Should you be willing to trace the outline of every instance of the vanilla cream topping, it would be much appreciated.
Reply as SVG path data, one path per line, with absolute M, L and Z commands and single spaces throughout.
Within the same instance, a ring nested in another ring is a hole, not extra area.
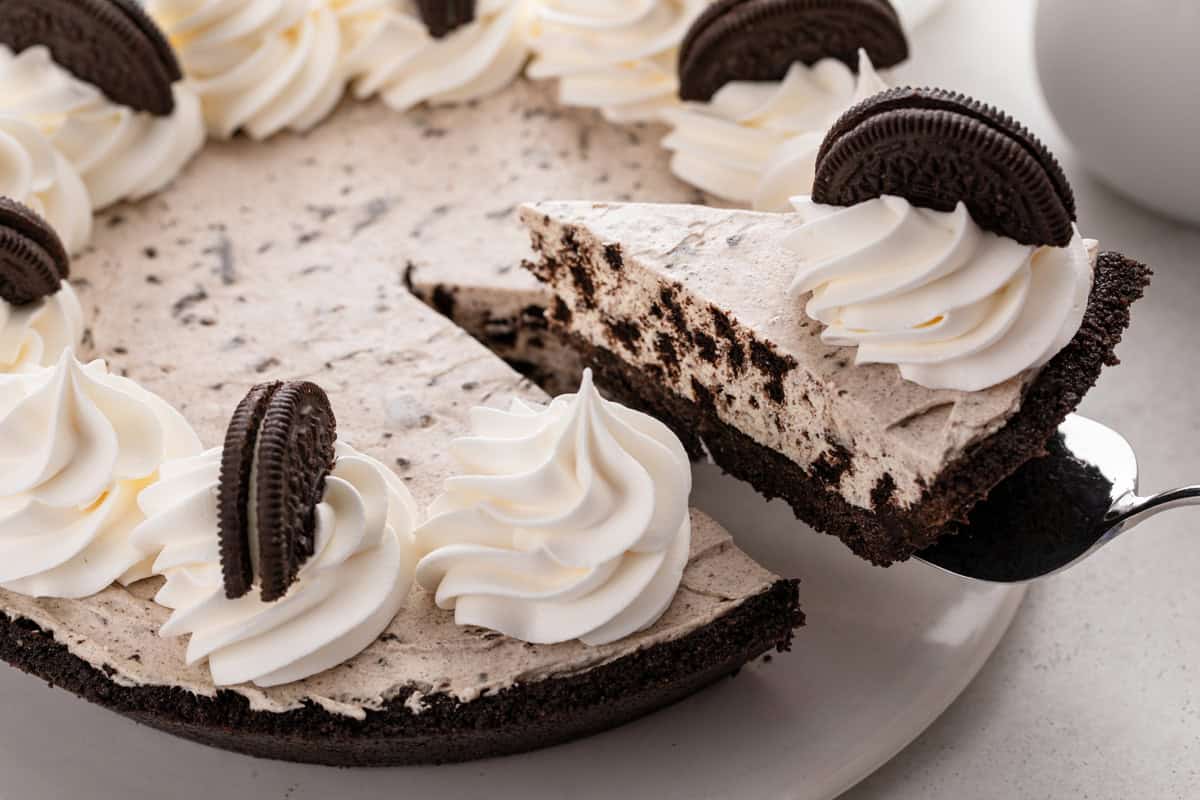
M 688 501 L 691 485 L 690 461 L 678 438 L 656 419 L 601 399 L 588 370 L 578 394 L 561 396 L 542 408 L 515 399 L 508 411 L 480 407 L 472 411 L 472 436 L 454 441 L 452 453 L 465 474 L 447 480 L 445 493 L 433 503 L 431 518 L 416 534 L 423 557 L 417 568 L 417 583 L 435 594 L 439 607 L 455 610 L 457 624 L 485 627 L 531 643 L 557 643 L 578 639 L 591 646 L 613 642 L 651 626 L 674 600 L 688 556 L 691 531 Z
M 475 20 L 440 39 L 431 37 L 409 3 L 360 21 L 358 41 L 347 59 L 346 69 L 354 78 L 354 92 L 359 99 L 378 94 L 391 108 L 402 111 L 424 102 L 435 104 L 461 102 L 481 97 L 498 90 L 513 80 L 525 65 L 529 51 L 523 35 L 527 13 L 527 0 L 478 0 Z
M 142 520 L 136 501 L 138 492 L 153 482 L 163 460 L 190 455 L 200 449 L 197 438 L 183 418 L 166 403 L 130 380 L 110 374 L 102 361 L 81 365 L 68 349 L 54 367 L 0 376 L 0 587 L 35 597 L 81 598 L 97 593 L 117 580 L 130 581 L 143 577 L 147 554 L 132 543 L 129 532 Z
M 70 284 L 64 281 L 56 293 L 26 305 L 14 306 L 0 299 L 0 373 L 23 371 L 50 366 L 58 362 L 65 352 L 80 345 L 84 335 L 83 313 L 77 296 Z
M 146 9 L 167 34 L 202 105 L 210 135 L 226 139 L 241 129 L 259 140 L 285 129 L 305 131 L 327 116 L 342 96 L 345 82 L 341 67 L 342 39 L 336 7 L 345 3 L 305 0 L 149 0 Z
M 67 250 L 73 254 L 79 253 L 90 239 L 92 225 L 92 204 L 85 184 L 77 171 L 37 126 L 17 116 L 0 112 L 0 194 L 22 203 L 41 215 L 58 234 Z
M 765 211 L 788 211 L 791 196 L 811 194 L 817 153 L 829 126 L 852 105 L 888 87 L 875 71 L 866 52 L 860 50 L 857 73 L 837 59 L 824 59 L 811 66 L 795 62 L 782 81 L 757 82 L 735 81 L 724 85 L 708 103 L 689 103 L 664 113 L 673 129 L 662 144 L 674 153 L 670 167 L 677 176 L 716 197 Z
M 166 637 L 189 635 L 186 659 L 189 666 L 206 660 L 214 683 L 219 686 L 246 683 L 267 687 L 295 682 L 337 666 L 364 650 L 381 634 L 404 605 L 412 585 L 415 556 L 411 535 L 420 514 L 408 489 L 383 465 L 339 442 L 335 467 L 327 478 L 324 494 L 316 509 L 316 543 L 314 555 L 302 566 L 297 581 L 279 601 L 263 603 L 257 584 L 245 597 L 227 599 L 221 569 L 218 530 L 217 489 L 220 480 L 221 448 L 163 466 L 161 479 L 141 493 L 139 503 L 148 520 L 135 531 L 132 541 L 146 552 L 159 552 L 152 570 L 167 579 L 154 600 L 174 611 L 159 632 Z
M 978 392 L 1045 364 L 1069 343 L 1081 326 L 1092 284 L 1096 244 L 1076 234 L 1065 248 L 1028 246 L 979 228 L 961 202 L 952 213 L 914 207 L 906 199 L 886 196 L 848 207 L 820 205 L 803 196 L 794 203 L 804 222 L 782 243 L 799 258 L 799 267 L 789 291 L 793 297 L 806 298 L 806 314 L 826 326 L 821 338 L 828 344 L 857 347 L 856 362 L 897 364 L 903 377 L 928 388 Z
M 611 0 L 602 4 L 587 0 L 530 0 L 533 8 L 528 37 L 535 56 L 526 73 L 533 79 L 558 79 L 560 100 L 563 104 L 599 108 L 610 121 L 623 122 L 659 119 L 664 110 L 678 104 L 677 50 L 695 19 L 707 5 L 707 0 Z
M 93 208 L 103 208 L 122 199 L 139 199 L 163 189 L 183 168 L 204 143 L 204 130 L 198 99 L 185 83 L 173 86 L 175 111 L 166 118 L 136 111 L 108 100 L 98 89 L 78 79 L 54 62 L 48 49 L 38 45 L 15 55 L 6 47 L 0 45 L 0 114 L 17 117 L 35 125 L 67 160 L 85 183 Z M 62 238 L 76 240 L 78 235 L 69 228 Z

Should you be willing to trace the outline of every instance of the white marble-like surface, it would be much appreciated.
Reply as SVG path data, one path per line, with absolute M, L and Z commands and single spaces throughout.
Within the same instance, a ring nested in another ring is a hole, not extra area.
M 1200 516 L 1200 510 L 1162 515 L 1076 569 L 1032 589 L 1012 628 L 978 678 L 941 719 L 892 762 L 847 795 L 844 800 L 981 800 L 1021 798 L 1196 798 L 1200 794 Z M 1119 352 L 1125 363 L 1108 372 L 1083 405 L 1083 412 L 1123 432 L 1139 453 L 1144 491 L 1200 480 L 1200 232 L 1145 213 L 1087 175 L 1053 123 L 1038 88 L 1032 52 L 1034 0 L 953 0 L 913 37 L 914 58 L 903 76 L 911 82 L 936 82 L 996 103 L 1027 124 L 1061 155 L 1078 197 L 1080 225 L 1087 235 L 1150 264 L 1157 272 L 1148 296 L 1137 308 L 1133 326 Z M 1200 70 L 1186 64 L 1177 92 L 1181 102 L 1200 97 Z

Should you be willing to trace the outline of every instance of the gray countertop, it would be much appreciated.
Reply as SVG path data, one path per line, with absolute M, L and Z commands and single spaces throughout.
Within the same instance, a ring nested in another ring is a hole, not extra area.
M 941 719 L 891 763 L 845 796 L 845 800 L 1040 798 L 1196 798 L 1200 790 L 1200 515 L 1184 511 L 1158 517 L 1075 570 L 1034 587 L 1007 636 L 977 679 Z M 1157 273 L 1147 298 L 1137 306 L 1132 328 L 1119 350 L 1123 365 L 1109 371 L 1083 404 L 1083 412 L 1123 432 L 1139 455 L 1144 491 L 1200 481 L 1200 231 L 1146 213 L 1086 173 L 1055 126 L 1038 87 L 1032 45 L 1033 0 L 952 0 L 913 37 L 913 60 L 899 77 L 914 83 L 934 83 L 969 93 L 1006 109 L 1040 135 L 1062 158 L 1078 197 L 1080 226 L 1086 235 L 1151 265 Z

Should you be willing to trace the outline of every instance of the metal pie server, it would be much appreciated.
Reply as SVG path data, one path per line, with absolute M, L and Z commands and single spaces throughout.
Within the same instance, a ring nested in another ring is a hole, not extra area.
M 1028 582 L 1069 569 L 1144 521 L 1166 510 L 1200 504 L 1200 486 L 1187 486 L 1148 496 L 1138 495 L 1138 466 L 1133 448 L 1118 432 L 1092 420 L 1074 414 L 1063 423 L 1048 449 L 1050 454 L 1027 464 L 991 492 L 970 514 L 969 524 L 940 538 L 937 543 L 916 555 L 920 560 L 964 578 L 1001 583 Z

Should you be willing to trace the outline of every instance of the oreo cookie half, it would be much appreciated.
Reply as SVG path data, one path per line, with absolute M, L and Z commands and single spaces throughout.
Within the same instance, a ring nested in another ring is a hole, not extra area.
M 473 21 L 476 15 L 476 0 L 416 0 L 422 18 L 431 36 L 438 39 L 443 38 L 458 28 Z
M 832 126 L 819 151 L 812 197 L 818 203 L 849 206 L 884 195 L 902 196 L 915 205 L 941 211 L 952 211 L 961 200 L 981 227 L 1027 245 L 1067 246 L 1074 234 L 1075 204 L 1073 192 L 1058 162 L 1034 135 L 1005 113 L 963 95 L 939 89 L 902 88 L 885 91 L 851 108 Z
M 680 97 L 689 101 L 707 101 L 729 81 L 780 81 L 795 62 L 811 65 L 825 58 L 837 58 L 855 71 L 858 65 L 858 51 L 863 48 L 877 68 L 891 67 L 908 58 L 908 44 L 898 16 L 888 0 L 717 0 L 696 19 L 681 45 L 679 60 Z
M 47 222 L 31 209 L 7 197 L 0 197 L 0 299 L 14 306 L 25 305 L 55 294 L 69 275 L 69 257 L 57 234 Z
M 328 397 L 320 387 L 310 382 L 291 382 L 281 386 L 269 402 L 259 435 L 257 462 L 257 513 L 259 532 L 259 576 L 262 588 L 262 599 L 269 602 L 283 596 L 305 562 L 315 551 L 315 508 L 323 496 L 326 478 L 335 462 L 336 421 Z
M 218 498 L 221 563 L 227 598 L 238 598 L 249 592 L 256 577 L 252 549 L 257 548 L 257 573 L 263 602 L 271 602 L 284 596 L 315 548 L 315 507 L 321 500 L 327 475 L 335 463 L 336 421 L 327 396 L 321 388 L 310 382 L 274 383 L 256 385 L 237 407 L 227 431 L 221 465 Z M 252 502 L 256 515 L 257 543 L 251 541 L 249 515 Z
M 46 45 L 55 61 L 80 79 L 95 86 L 114 102 L 160 116 L 167 116 L 174 111 L 172 84 L 182 76 L 177 60 L 165 36 L 134 0 L 3 0 L 0 4 L 0 41 L 17 53 L 36 45 Z

